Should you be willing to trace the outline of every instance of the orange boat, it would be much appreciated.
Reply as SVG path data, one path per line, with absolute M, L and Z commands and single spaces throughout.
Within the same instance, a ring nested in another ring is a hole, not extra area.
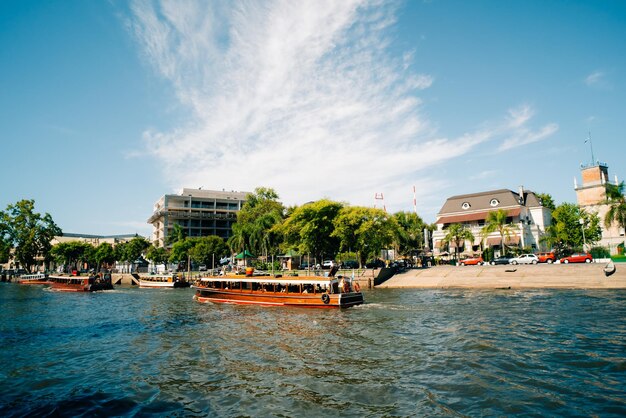
M 21 275 L 18 280 L 18 284 L 31 285 L 47 285 L 52 283 L 49 280 L 47 275 L 43 273 L 38 273 L 34 274 Z
M 72 292 L 90 292 L 104 290 L 113 290 L 113 287 L 110 274 L 106 274 L 102 275 L 99 275 L 87 277 L 88 276 L 49 276 L 51 287 L 52 289 L 57 291 Z
M 283 277 L 279 275 L 273 276 L 254 276 L 249 274 L 245 276 L 221 276 L 202 278 L 194 296 L 195 301 L 202 302 L 245 304 L 273 306 L 293 306 L 313 308 L 347 308 L 365 303 L 364 298 L 357 283 L 350 278 L 344 276 L 332 277 L 305 276 Z

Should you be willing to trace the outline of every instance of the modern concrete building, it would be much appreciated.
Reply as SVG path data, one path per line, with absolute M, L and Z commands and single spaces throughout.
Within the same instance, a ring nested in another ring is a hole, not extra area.
M 236 220 L 236 216 L 250 192 L 221 191 L 183 188 L 180 194 L 167 194 L 163 196 L 155 203 L 153 213 L 147 222 L 153 225 L 152 242 L 161 247 L 166 246 L 168 237 L 172 232 L 175 225 L 179 225 L 189 237 L 196 237 L 213 235 L 228 239 L 232 233 L 232 225 Z
M 577 179 L 574 179 L 574 188 L 576 192 L 578 204 L 580 208 L 588 212 L 597 213 L 601 220 L 602 234 L 601 241 L 595 244 L 609 248 L 610 254 L 617 254 L 617 246 L 625 243 L 625 233 L 624 228 L 620 228 L 614 224 L 607 229 L 604 224 L 604 218 L 610 206 L 603 203 L 606 199 L 606 186 L 609 182 L 608 165 L 597 160 L 595 164 L 585 165 L 581 165 L 581 169 L 582 185 L 578 185 Z M 617 176 L 614 183 L 618 184 Z
M 551 219 L 551 211 L 543 206 L 537 195 L 533 192 L 520 187 L 518 192 L 505 189 L 455 196 L 448 198 L 437 216 L 437 228 L 433 234 L 434 255 L 439 256 L 444 252 L 443 241 L 447 233 L 448 226 L 454 223 L 460 223 L 466 225 L 475 237 L 474 242 L 466 242 L 462 245 L 464 254 L 478 254 L 488 247 L 494 247 L 495 254 L 499 255 L 502 249 L 501 237 L 497 231 L 483 238 L 481 232 L 486 223 L 486 218 L 490 212 L 502 209 L 507 210 L 509 223 L 514 227 L 514 234 L 504 243 L 508 246 L 530 247 L 534 250 L 544 250 L 545 245 L 541 244 L 541 239 L 545 233 L 546 227 L 550 225 Z M 454 243 L 450 243 L 450 251 L 454 250 Z

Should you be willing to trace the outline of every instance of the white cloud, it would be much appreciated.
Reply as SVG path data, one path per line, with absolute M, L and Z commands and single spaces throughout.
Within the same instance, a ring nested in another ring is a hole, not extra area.
M 274 187 L 286 204 L 300 203 L 326 196 L 356 204 L 372 204 L 375 192 L 385 191 L 386 195 L 409 196 L 412 203 L 412 185 L 419 183 L 422 200 L 446 183 L 424 177 L 427 170 L 468 152 L 477 145 L 503 135 L 511 137 L 500 147 L 504 149 L 539 140 L 550 134 L 550 125 L 534 133 L 526 126 L 533 113 L 529 106 L 512 110 L 507 120 L 492 129 L 484 129 L 453 139 L 442 137 L 422 112 L 422 103 L 417 94 L 433 85 L 434 76 L 411 72 L 412 52 L 397 57 L 390 54 L 388 30 L 395 22 L 395 7 L 378 1 L 373 3 L 357 0 L 331 1 L 276 1 L 214 4 L 202 1 L 184 3 L 135 1 L 130 24 L 147 58 L 161 75 L 171 82 L 181 103 L 191 111 L 188 123 L 168 132 L 146 131 L 144 137 L 147 147 L 161 162 L 173 190 L 183 186 L 251 190 L 258 186 Z
M 585 79 L 585 83 L 589 86 L 595 86 L 603 84 L 605 75 L 602 71 L 597 70 L 589 74 Z

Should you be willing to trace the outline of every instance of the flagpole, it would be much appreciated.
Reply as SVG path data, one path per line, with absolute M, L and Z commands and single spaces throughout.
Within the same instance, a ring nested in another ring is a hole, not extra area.
M 588 131 L 588 137 L 586 141 L 585 142 L 589 141 L 590 146 L 592 161 L 591 160 L 592 165 L 595 165 L 595 161 L 593 149 L 591 135 L 590 131 Z

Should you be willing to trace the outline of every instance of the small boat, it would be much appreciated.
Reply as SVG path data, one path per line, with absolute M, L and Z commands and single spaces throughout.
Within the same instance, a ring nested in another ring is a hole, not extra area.
M 329 275 L 329 277 L 307 276 L 282 277 L 281 275 L 271 276 L 256 276 L 252 274 L 245 275 L 221 276 L 202 278 L 197 286 L 194 299 L 199 302 L 246 304 L 274 306 L 289 306 L 315 308 L 347 308 L 365 303 L 358 283 L 353 281 L 350 277 Z
M 133 277 L 138 280 L 140 288 L 183 288 L 190 287 L 190 283 L 183 277 L 179 277 L 175 275 L 158 275 L 140 276 L 137 274 L 133 274 Z
M 43 273 L 37 273 L 35 274 L 31 274 L 21 275 L 18 279 L 18 284 L 29 285 L 47 285 L 51 283 L 49 280 L 47 275 Z
M 52 289 L 57 291 L 72 292 L 89 292 L 105 290 L 113 290 L 113 287 L 110 274 L 99 275 L 92 276 L 49 276 L 51 287 Z
M 615 263 L 612 261 L 610 261 L 604 268 L 603 270 L 606 277 L 608 277 L 615 273 L 616 269 Z

